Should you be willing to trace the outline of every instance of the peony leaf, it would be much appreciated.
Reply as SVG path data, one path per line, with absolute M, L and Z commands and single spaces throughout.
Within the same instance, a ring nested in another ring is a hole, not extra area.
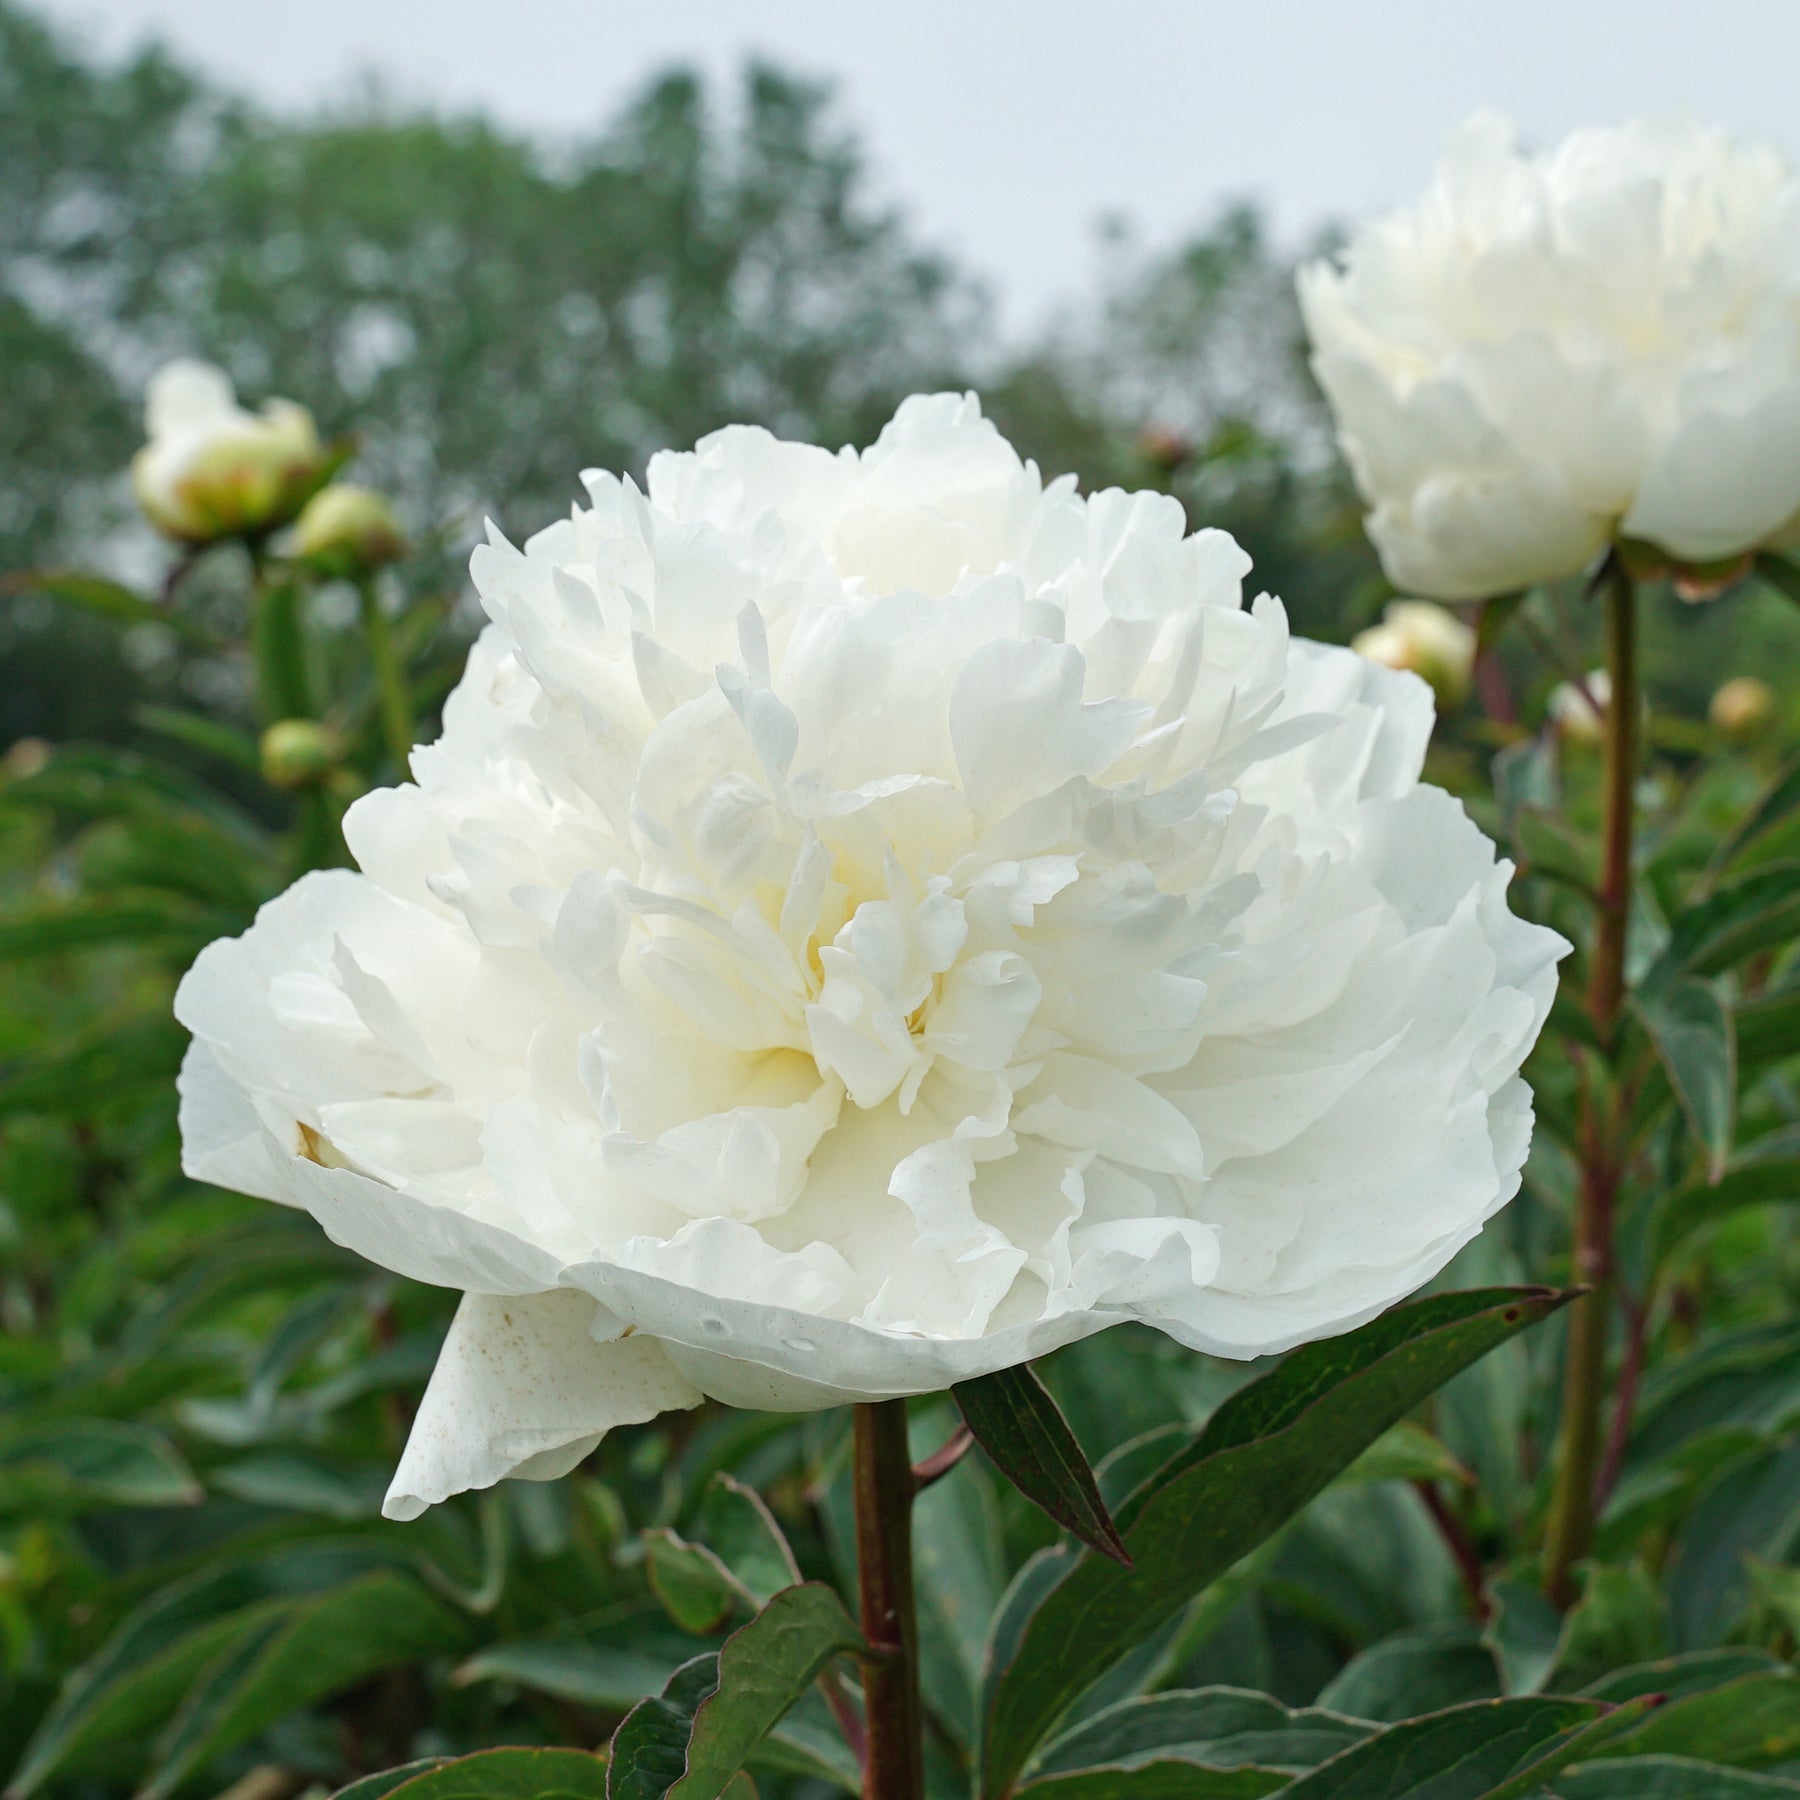
M 676 1670 L 661 1693 L 643 1701 L 630 1712 L 614 1734 L 606 1794 L 614 1800 L 716 1800 L 769 1731 L 791 1709 L 834 1656 L 863 1649 L 863 1638 L 835 1593 L 820 1583 L 806 1583 L 783 1590 L 716 1652 L 697 1657 Z
M 340 1790 L 331 1800 L 440 1800 L 605 1800 L 607 1771 L 605 1758 L 579 1749 L 505 1747 L 480 1751 L 452 1759 L 426 1759 L 373 1775 Z
M 1695 1180 L 1660 1194 L 1650 1210 L 1645 1231 L 1645 1256 L 1650 1273 L 1659 1275 L 1690 1237 L 1742 1208 L 1773 1202 L 1800 1200 L 1800 1127 L 1791 1127 L 1762 1139 L 1734 1158 L 1716 1181 Z
M 754 1604 L 728 1568 L 709 1548 L 689 1542 L 667 1528 L 655 1528 L 644 1534 L 647 1583 L 672 1620 L 685 1631 L 704 1638 L 721 1629 L 742 1603 Z
M 120 583 L 90 573 L 63 569 L 32 569 L 13 574 L 0 581 L 0 595 L 40 594 L 123 625 L 161 625 L 200 649 L 222 648 L 219 636 L 201 624 Z
M 1184 1758 L 1163 1757 L 1130 1766 L 1100 1765 L 1029 1782 L 1016 1791 L 1020 1800 L 1143 1800 L 1251 1800 L 1288 1790 L 1291 1777 L 1283 1771 L 1245 1766 L 1227 1769 L 1200 1764 Z
M 1644 1697 L 1614 1708 L 1593 1700 L 1534 1696 L 1476 1702 L 1395 1725 L 1343 1752 L 1282 1790 L 1283 1800 L 1448 1800 L 1521 1800 L 1540 1794 L 1549 1777 L 1590 1755 L 1659 1704 L 1659 1696 Z
M 1017 1490 L 1089 1547 L 1129 1568 L 1131 1559 L 1097 1487 L 1093 1471 L 1055 1401 L 1029 1366 L 1019 1366 L 953 1386 L 951 1391 L 977 1443 Z
M 694 1527 L 697 1540 L 715 1555 L 753 1606 L 765 1605 L 778 1591 L 801 1582 L 802 1575 L 784 1533 L 760 1495 L 730 1475 L 721 1471 L 713 1476 L 702 1499 Z
M 1556 1800 L 1783 1800 L 1800 1800 L 1800 1782 L 1708 1764 L 1683 1757 L 1655 1755 L 1587 1763 L 1557 1777 Z
M 1553 1312 L 1571 1296 L 1544 1289 L 1489 1289 L 1431 1297 L 1394 1310 L 1354 1332 L 1295 1351 L 1275 1371 L 1235 1393 L 1189 1443 L 1135 1490 L 1118 1510 L 1117 1522 L 1135 1564 L 1129 1571 L 1085 1551 L 1049 1551 L 1019 1579 L 1047 1594 L 1026 1617 L 1011 1595 L 990 1651 L 981 1792 L 1005 1794 L 1046 1732 L 1112 1663 L 1279 1528 L 1415 1405 L 1488 1350 Z
M 1665 1754 L 1747 1768 L 1777 1767 L 1800 1756 L 1800 1673 L 1789 1667 L 1749 1674 L 1729 1683 L 1670 1702 L 1600 1754 L 1607 1759 Z
M 1104 1709 L 1055 1740 L 1035 1765 L 1034 1781 L 1071 1771 L 1178 1758 L 1217 1769 L 1273 1764 L 1290 1769 L 1314 1767 L 1372 1734 L 1374 1725 L 1319 1708 L 1292 1710 L 1268 1695 L 1229 1686 L 1139 1696 Z
M 1694 1137 L 1706 1156 L 1710 1179 L 1718 1180 L 1723 1174 L 1733 1139 L 1737 1095 L 1735 1035 L 1730 1011 L 1716 985 L 1698 977 L 1685 975 L 1639 990 L 1632 998 L 1633 1009 L 1649 1034 Z
M 1673 915 L 1668 941 L 1640 985 L 1646 995 L 1665 989 L 1683 974 L 1716 975 L 1764 949 L 1783 944 L 1800 932 L 1800 863 L 1781 862 L 1759 869 Z
M 133 899 L 87 898 L 65 903 L 20 908 L 0 917 L 0 961 L 15 961 L 77 949 L 123 944 L 135 946 L 172 940 L 181 944 L 198 944 L 229 922 L 172 896 L 158 898 L 145 896 Z
M 376 1570 L 285 1610 L 233 1641 L 190 1687 L 158 1746 L 158 1767 L 141 1791 L 141 1800 L 164 1800 L 216 1757 L 295 1710 L 350 1687 L 381 1669 L 463 1646 L 467 1633 L 464 1621 L 419 1582 L 390 1570 Z
M 1733 1011 L 1741 1070 L 1746 1072 L 1800 1054 L 1800 982 L 1790 977 L 1786 986 L 1741 1002 Z
M 123 1506 L 152 1507 L 194 1505 L 203 1498 L 202 1488 L 172 1445 L 147 1425 L 107 1419 L 71 1420 L 31 1428 L 0 1441 L 0 1515 L 21 1513 L 58 1517 Z
M 1707 866 L 1708 878 L 1727 867 L 1755 840 L 1781 824 L 1800 809 L 1800 760 L 1780 774 L 1755 805 L 1720 841 Z

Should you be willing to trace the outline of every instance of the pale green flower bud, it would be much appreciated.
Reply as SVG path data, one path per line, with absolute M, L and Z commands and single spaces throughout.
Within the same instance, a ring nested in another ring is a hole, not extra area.
M 1422 677 L 1434 691 L 1440 710 L 1448 712 L 1464 702 L 1470 689 L 1476 646 L 1476 633 L 1446 608 L 1422 601 L 1396 601 L 1385 607 L 1382 622 L 1355 636 L 1351 647 L 1359 653 L 1391 668 L 1408 671 Z
M 372 489 L 347 483 L 333 483 L 319 490 L 307 503 L 295 523 L 291 539 L 292 553 L 334 574 L 350 575 L 369 572 L 403 556 L 407 544 L 386 498 Z
M 288 792 L 319 785 L 330 779 L 342 761 L 343 747 L 336 733 L 321 723 L 305 719 L 285 719 L 272 724 L 263 733 L 260 746 L 263 777 L 271 786 Z
M 1768 727 L 1775 714 L 1776 702 L 1774 691 L 1766 681 L 1753 676 L 1742 676 L 1724 682 L 1712 697 L 1708 711 L 1709 722 L 1720 735 L 1739 740 L 1753 739 Z
M 311 413 L 291 401 L 274 399 L 254 415 L 237 404 L 229 378 L 212 365 L 186 359 L 166 365 L 150 380 L 146 400 L 147 443 L 132 460 L 132 480 L 142 510 L 158 529 L 180 542 L 199 545 L 230 537 L 259 536 L 291 520 L 318 481 L 325 457 Z

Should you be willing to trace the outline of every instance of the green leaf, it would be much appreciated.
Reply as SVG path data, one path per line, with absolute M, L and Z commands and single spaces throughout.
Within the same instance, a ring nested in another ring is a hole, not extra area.
M 1357 1485 L 1389 1481 L 1425 1481 L 1442 1480 L 1466 1487 L 1474 1481 L 1470 1471 L 1428 1430 L 1415 1420 L 1402 1420 L 1366 1449 L 1338 1478 L 1338 1486 Z
M 1589 1752 L 1599 1735 L 1608 1735 L 1626 1722 L 1597 1702 L 1571 1698 L 1536 1696 L 1479 1702 L 1393 1725 L 1282 1789 L 1283 1800 L 1512 1800 L 1536 1793 L 1545 1779 Z
M 1059 1407 L 1030 1368 L 1022 1365 L 953 1386 L 951 1391 L 974 1438 L 1004 1476 L 1023 1495 L 1089 1547 L 1129 1568 L 1131 1560 L 1096 1484 L 1094 1474 Z
M 451 1759 L 443 1757 L 427 1757 L 366 1776 L 335 1792 L 329 1800 L 382 1800 L 396 1788 L 420 1774 L 443 1767 Z
M 100 576 L 74 570 L 33 569 L 0 580 L 0 594 L 38 593 L 121 624 L 154 624 L 167 628 L 199 648 L 219 649 L 221 640 L 195 621 L 122 584 Z
M 36 1427 L 0 1440 L 0 1512 L 64 1516 L 117 1506 L 151 1507 L 193 1505 L 204 1497 L 198 1481 L 168 1440 L 147 1426 L 126 1421 L 76 1420 Z
M 1512 1696 L 1542 1692 L 1558 1662 L 1564 1619 L 1548 1601 L 1537 1584 L 1514 1578 L 1502 1578 L 1490 1585 L 1493 1610 L 1482 1632 L 1483 1642 L 1490 1647 L 1502 1678 L 1504 1692 Z M 1416 1706 L 1409 1710 L 1416 1712 L 1427 1708 Z
M 160 1005 L 152 1015 L 104 1021 L 68 1038 L 37 1046 L 29 1057 L 0 1067 L 0 1120 L 32 1112 L 87 1119 L 135 1089 L 152 1086 L 167 1090 L 172 1084 L 188 1035 Z
M 1745 1768 L 1777 1766 L 1800 1756 L 1800 1674 L 1789 1668 L 1746 1675 L 1726 1684 L 1669 1703 L 1604 1752 L 1606 1758 L 1668 1754 Z
M 1715 974 L 1732 967 L 1760 951 L 1783 944 L 1800 934 L 1800 863 L 1784 862 L 1760 868 L 1677 913 L 1671 921 L 1669 940 L 1639 986 L 1648 993 L 1664 988 L 1685 974 Z
M 232 1645 L 196 1680 L 157 1746 L 157 1769 L 142 1791 L 142 1800 L 162 1800 L 226 1751 L 286 1715 L 351 1686 L 379 1670 L 460 1647 L 469 1633 L 463 1619 L 417 1581 L 390 1570 L 376 1570 L 299 1604 Z
M 1097 1766 L 1032 1781 L 1014 1791 L 1021 1800 L 1150 1800 L 1259 1800 L 1263 1796 L 1287 1791 L 1290 1779 L 1286 1772 L 1245 1766 L 1229 1769 L 1210 1767 L 1182 1758 L 1165 1757 L 1127 1767 Z
M 1773 551 L 1759 551 L 1754 558 L 1755 572 L 1765 583 L 1790 600 L 1800 603 L 1800 566 Z
M 711 1478 L 703 1496 L 694 1527 L 695 1538 L 715 1555 L 753 1606 L 765 1605 L 778 1591 L 801 1582 L 801 1572 L 785 1536 L 760 1494 L 722 1471 Z
M 1742 1208 L 1773 1202 L 1800 1201 L 1800 1127 L 1792 1127 L 1759 1140 L 1733 1158 L 1716 1181 L 1696 1180 L 1660 1194 L 1650 1210 L 1645 1229 L 1645 1258 L 1652 1276 L 1662 1276 L 1677 1251 L 1690 1237 Z
M 1129 1699 L 1103 1710 L 1055 1740 L 1033 1766 L 1033 1779 L 1102 1765 L 1129 1766 L 1145 1760 L 1179 1758 L 1221 1769 L 1249 1766 L 1313 1768 L 1369 1735 L 1375 1728 L 1367 1722 L 1321 1708 L 1291 1710 L 1269 1696 L 1237 1687 L 1171 1691 Z
M 1717 1643 L 1732 1627 L 1751 1601 L 1746 1556 L 1780 1556 L 1800 1530 L 1800 1435 L 1783 1446 L 1762 1447 L 1728 1463 L 1711 1479 L 1685 1522 L 1676 1541 L 1668 1582 L 1671 1625 L 1676 1644 L 1686 1650 Z
M 1756 839 L 1800 810 L 1800 760 L 1778 776 L 1758 801 L 1721 840 L 1708 865 L 1709 875 L 1725 868 Z
M 1789 1634 L 1800 1638 L 1800 1568 L 1776 1566 L 1756 1557 L 1748 1557 L 1745 1565 L 1753 1594 L 1758 1604 L 1774 1613 Z
M 458 1666 L 451 1678 L 457 1687 L 492 1681 L 507 1682 L 580 1705 L 614 1711 L 626 1711 L 648 1696 L 660 1691 L 692 1646 L 674 1635 L 638 1629 L 624 1643 L 596 1642 L 592 1636 L 518 1639 L 487 1647 Z
M 1800 1798 L 1800 1783 L 1673 1756 L 1635 1756 L 1615 1761 L 1587 1763 L 1557 1776 L 1556 1800 L 1776 1800 Z
M 1719 1688 L 1749 1676 L 1780 1670 L 1784 1665 L 1765 1652 L 1734 1649 L 1682 1654 L 1612 1672 L 1583 1689 L 1584 1696 L 1616 1703 L 1650 1694 L 1661 1694 L 1671 1702 Z
M 334 1800 L 376 1800 L 383 1795 L 395 1800 L 606 1800 L 607 1764 L 603 1757 L 573 1748 L 497 1748 L 443 1761 L 406 1765 L 415 1772 L 393 1786 L 370 1788 L 363 1782 L 340 1791 Z M 391 1771 L 368 1779 L 379 1782 L 403 1771 Z
M 699 1657 L 677 1669 L 662 1693 L 636 1706 L 614 1733 L 607 1800 L 716 1800 L 759 1743 L 796 1702 L 836 1654 L 860 1652 L 864 1640 L 833 1591 L 817 1582 L 784 1589 L 714 1654 Z
M 134 946 L 207 940 L 223 922 L 189 903 L 171 896 L 133 899 L 86 898 L 64 903 L 19 908 L 0 916 L 0 961 L 17 961 L 74 950 L 121 944 Z
M 1697 1142 L 1705 1152 L 1712 1175 L 1722 1175 L 1732 1144 L 1736 1106 L 1736 1053 L 1731 1014 L 1715 985 L 1694 976 L 1680 976 L 1660 987 L 1641 990 L 1632 996 L 1632 1006 L 1648 1032 Z
M 731 1572 L 709 1548 L 686 1541 L 670 1529 L 659 1527 L 644 1533 L 646 1575 L 649 1586 L 672 1620 L 690 1635 L 706 1637 L 721 1629 L 743 1603 L 754 1604 Z
M 1494 1656 L 1473 1624 L 1453 1622 L 1425 1626 L 1394 1634 L 1354 1656 L 1320 1692 L 1316 1703 L 1339 1714 L 1393 1723 L 1467 1702 L 1497 1697 L 1501 1686 Z
M 1115 1516 L 1135 1565 L 1129 1571 L 1087 1552 L 1055 1551 L 1036 1579 L 1055 1585 L 1017 1631 L 1017 1645 L 994 1656 L 982 1757 L 982 1793 L 1004 1794 L 1044 1734 L 1110 1665 L 1280 1527 L 1384 1432 L 1460 1369 L 1563 1304 L 1567 1296 L 1540 1289 L 1490 1290 L 1430 1297 L 1395 1310 L 1350 1334 L 1296 1350 L 1272 1373 L 1234 1393 L 1193 1440 L 1128 1497 Z
M 1746 1072 L 1800 1055 L 1800 981 L 1790 981 L 1787 986 L 1740 1001 L 1734 1010 L 1740 1065 Z
M 1529 597 L 1531 590 L 1523 589 L 1490 597 L 1480 605 L 1476 633 L 1476 655 L 1483 655 L 1491 652 L 1499 642 L 1507 626 Z

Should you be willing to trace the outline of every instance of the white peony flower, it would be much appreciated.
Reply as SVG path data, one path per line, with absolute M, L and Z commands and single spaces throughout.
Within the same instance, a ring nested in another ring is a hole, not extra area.
M 1354 636 L 1351 649 L 1388 667 L 1418 674 L 1432 689 L 1439 704 L 1455 708 L 1467 697 L 1471 685 L 1477 646 L 1477 633 L 1447 609 L 1427 602 L 1399 600 L 1386 605 L 1381 622 Z
M 1343 444 L 1370 512 L 1369 530 L 1396 585 L 1439 598 L 1478 598 L 1575 572 L 1615 538 L 1651 545 L 1682 564 L 1711 565 L 1787 538 L 1800 511 L 1800 189 L 1778 152 L 1679 121 L 1577 132 L 1548 155 L 1522 155 L 1505 120 L 1480 114 L 1458 132 L 1421 203 L 1359 229 L 1340 261 L 1305 268 L 1298 283 L 1318 376 L 1337 414 Z
M 210 364 L 184 358 L 164 366 L 149 381 L 146 397 L 147 442 L 132 461 L 132 479 L 139 503 L 152 523 L 169 536 L 191 544 L 268 531 L 292 519 L 316 483 L 325 459 L 310 412 L 295 403 L 275 398 L 254 415 L 238 405 L 228 375 Z
M 1518 1070 L 1549 1009 L 1561 940 L 1507 912 L 1508 868 L 1451 797 L 1417 782 L 1432 715 L 1425 684 L 1340 649 L 1292 640 L 1277 600 L 1240 606 L 1247 557 L 1220 531 L 1188 533 L 1175 500 L 1041 482 L 967 397 L 909 400 L 870 451 L 833 454 L 738 427 L 651 462 L 647 489 L 590 472 L 589 505 L 515 549 L 494 533 L 472 566 L 490 620 L 412 784 L 360 799 L 346 825 L 361 871 L 312 874 L 196 962 L 176 1006 L 195 1039 L 183 1073 L 185 1163 L 195 1176 L 309 1209 L 335 1240 L 404 1275 L 466 1291 L 387 1503 L 395 1517 L 503 1476 L 563 1473 L 611 1427 L 711 1397 L 781 1410 L 940 1389 L 1135 1318 L 1199 1350 L 1246 1358 L 1358 1324 L 1432 1276 L 1517 1189 L 1532 1113 Z

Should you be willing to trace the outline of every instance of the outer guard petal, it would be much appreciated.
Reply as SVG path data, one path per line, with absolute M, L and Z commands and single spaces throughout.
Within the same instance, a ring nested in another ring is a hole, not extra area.
M 453 1320 L 384 1504 L 384 1516 L 405 1521 L 458 1492 L 489 1487 L 505 1477 L 552 1480 L 571 1470 L 611 1429 L 700 1404 L 701 1393 L 677 1371 L 656 1339 L 632 1336 L 596 1343 L 591 1330 L 607 1317 L 584 1294 L 559 1290 L 521 1296 L 466 1294 Z

